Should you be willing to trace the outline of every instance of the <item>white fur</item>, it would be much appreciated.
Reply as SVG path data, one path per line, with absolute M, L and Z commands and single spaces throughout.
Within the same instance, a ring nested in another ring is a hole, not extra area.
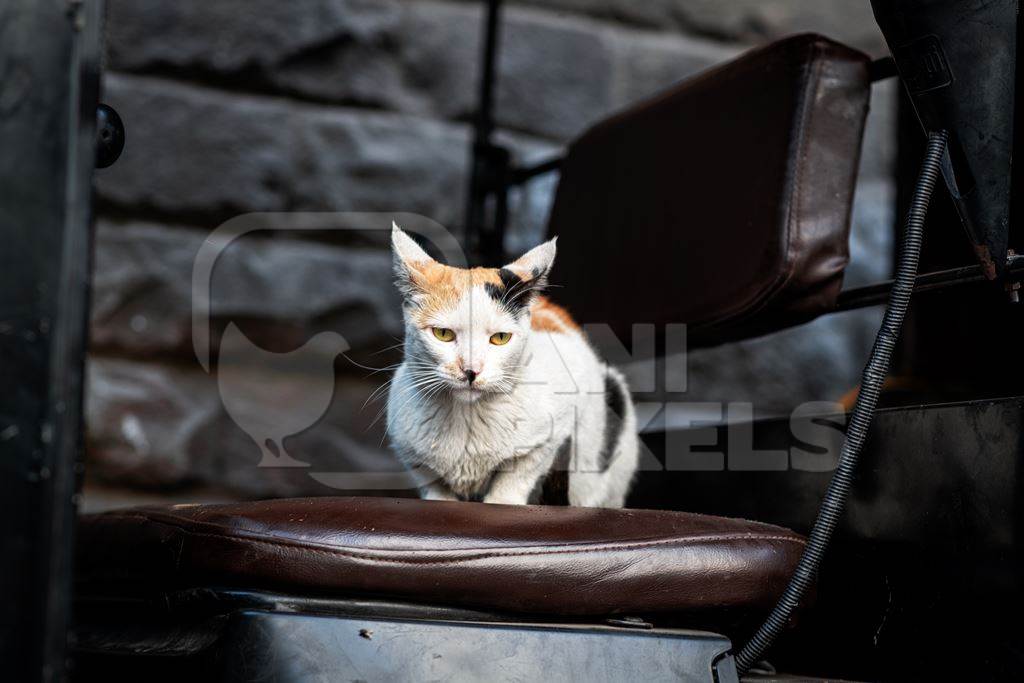
M 388 397 L 387 431 L 398 455 L 416 476 L 425 498 L 456 499 L 482 495 L 485 503 L 526 504 L 539 481 L 552 466 L 560 447 L 570 438 L 572 452 L 569 473 L 569 503 L 576 506 L 622 507 L 637 463 L 636 419 L 622 375 L 601 361 L 580 331 L 548 332 L 532 331 L 529 311 L 513 316 L 490 297 L 482 286 L 467 287 L 456 304 L 446 311 L 440 311 L 425 325 L 414 324 L 415 296 L 406 295 L 406 357 L 393 378 Z M 604 394 L 606 373 L 620 385 L 626 397 L 624 416 L 607 469 L 601 473 L 599 462 L 605 438 L 606 403 Z M 396 226 L 393 240 L 400 288 L 407 292 L 410 283 L 402 282 L 404 270 L 429 257 Z M 551 240 L 506 267 L 528 278 L 537 268 L 543 278 L 554 260 L 555 244 Z M 433 337 L 431 326 L 456 330 L 456 342 L 442 342 Z M 512 340 L 500 347 L 487 342 L 494 332 L 512 332 Z M 476 370 L 478 388 L 469 389 L 459 369 Z

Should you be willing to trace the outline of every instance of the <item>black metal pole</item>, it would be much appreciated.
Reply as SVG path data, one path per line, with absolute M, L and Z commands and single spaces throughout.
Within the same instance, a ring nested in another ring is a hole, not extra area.
M 487 0 L 487 7 L 484 20 L 484 39 L 482 51 L 482 69 L 480 79 L 478 105 L 475 120 L 474 141 L 478 144 L 489 144 L 494 125 L 493 120 L 493 114 L 494 92 L 496 84 L 496 66 L 499 36 L 501 5 L 501 0 Z
M 493 145 L 491 138 L 494 128 L 493 106 L 497 77 L 497 58 L 500 34 L 501 0 L 488 0 L 484 19 L 481 64 L 477 109 L 475 114 L 465 226 L 465 242 L 472 259 L 493 259 L 499 256 L 502 249 L 505 214 L 505 194 L 508 188 L 506 177 L 509 159 L 507 150 Z M 488 201 L 493 198 L 494 204 L 488 212 Z
M 7 0 L 0 11 L 0 74 L 4 74 L 0 107 L 0 339 L 0 595 L 0 656 L 5 681 L 52 681 L 64 679 L 70 594 L 76 486 L 81 464 L 81 402 L 87 313 L 90 252 L 91 178 L 96 156 L 95 144 L 101 0 L 40 1 Z
M 510 185 L 520 185 L 538 176 L 555 171 L 560 169 L 564 160 L 562 156 L 555 156 L 531 166 L 514 168 L 509 175 L 509 181 Z

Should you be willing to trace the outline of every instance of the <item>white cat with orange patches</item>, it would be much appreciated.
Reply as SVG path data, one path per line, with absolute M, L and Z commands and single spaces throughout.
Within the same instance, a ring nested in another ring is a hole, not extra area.
M 405 356 L 392 381 L 387 404 L 387 431 L 396 452 L 417 479 L 423 498 L 514 504 L 545 502 L 585 506 L 622 507 L 636 468 L 638 448 L 634 411 L 623 375 L 600 360 L 568 313 L 541 295 L 556 254 L 555 239 L 540 245 L 502 269 L 448 267 L 435 261 L 396 225 L 391 232 L 397 283 L 404 297 Z

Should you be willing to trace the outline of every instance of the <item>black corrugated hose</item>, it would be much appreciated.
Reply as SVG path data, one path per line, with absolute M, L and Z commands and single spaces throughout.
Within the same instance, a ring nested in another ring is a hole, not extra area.
M 783 631 L 814 580 L 833 533 L 843 513 L 861 450 L 868 433 L 882 386 L 888 370 L 892 353 L 897 342 L 916 278 L 926 213 L 940 170 L 941 161 L 947 142 L 947 131 L 929 133 L 923 164 L 912 196 L 894 280 L 884 317 L 862 377 L 860 388 L 851 416 L 839 460 L 803 553 L 787 588 L 769 616 L 736 657 L 736 668 L 741 675 L 750 669 Z

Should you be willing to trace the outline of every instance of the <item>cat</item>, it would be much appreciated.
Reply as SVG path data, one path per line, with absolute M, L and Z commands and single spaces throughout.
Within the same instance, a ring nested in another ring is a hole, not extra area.
M 623 507 L 639 459 L 636 417 L 623 374 L 601 361 L 567 311 L 542 294 L 556 254 L 556 239 L 541 244 L 502 268 L 454 268 L 435 261 L 397 225 L 392 226 L 392 243 L 396 283 L 402 295 L 405 331 L 404 358 L 392 378 L 387 401 L 387 432 L 395 452 L 411 472 L 423 498 L 509 504 L 545 503 L 592 507 Z

